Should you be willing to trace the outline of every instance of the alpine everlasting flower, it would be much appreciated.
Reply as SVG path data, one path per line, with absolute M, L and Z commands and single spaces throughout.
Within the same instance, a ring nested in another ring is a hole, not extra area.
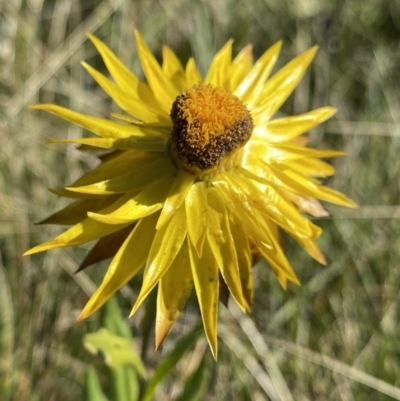
M 142 287 L 132 311 L 132 315 L 157 284 L 156 347 L 162 343 L 195 287 L 207 339 L 215 357 L 217 353 L 217 319 L 219 298 L 230 294 L 244 312 L 251 309 L 253 293 L 252 267 L 261 255 L 268 261 L 283 288 L 290 282 L 300 284 L 281 247 L 281 231 L 286 232 L 320 263 L 326 263 L 315 241 L 322 231 L 305 216 L 327 216 L 327 211 L 317 199 L 356 208 L 352 201 L 340 193 L 322 185 L 318 178 L 332 175 L 335 168 L 320 159 L 342 155 L 340 151 L 308 149 L 302 134 L 331 117 L 337 110 L 327 106 L 298 116 L 272 118 L 300 81 L 318 49 L 313 47 L 290 62 L 268 79 L 279 54 L 281 42 L 276 43 L 253 64 L 251 46 L 247 46 L 232 60 L 232 40 L 228 42 L 215 56 L 203 80 L 192 57 L 184 68 L 170 47 L 163 46 L 163 64 L 159 65 L 140 35 L 136 32 L 138 52 L 147 83 L 142 82 L 96 37 L 88 35 L 104 60 L 113 82 L 84 62 L 84 67 L 125 113 L 112 115 L 118 120 L 108 120 L 82 114 L 54 105 L 45 104 L 32 107 L 53 113 L 94 133 L 98 137 L 49 141 L 53 143 L 79 143 L 87 150 L 113 150 L 101 158 L 101 164 L 67 187 L 53 192 L 74 200 L 69 206 L 46 219 L 43 223 L 73 225 L 68 230 L 55 238 L 30 250 L 26 254 L 97 241 L 79 269 L 108 258 L 113 258 L 102 283 L 87 303 L 78 319 L 84 319 L 100 308 L 113 294 L 130 280 L 144 267 Z

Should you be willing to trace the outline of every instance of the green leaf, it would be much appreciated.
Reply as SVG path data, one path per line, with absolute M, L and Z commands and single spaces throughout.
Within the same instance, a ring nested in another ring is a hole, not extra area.
M 158 385 L 171 371 L 175 367 L 178 362 L 185 354 L 198 340 L 203 334 L 203 331 L 197 328 L 184 339 L 180 341 L 173 351 L 169 354 L 164 357 L 160 362 L 152 378 L 149 382 L 145 390 L 144 396 L 143 396 L 141 401 L 150 401 L 152 398 Z
M 137 371 L 143 375 L 138 368 L 136 364 L 139 360 L 140 366 L 142 363 L 138 355 L 131 349 L 135 355 L 135 362 L 129 365 L 125 364 L 124 365 L 110 368 L 110 372 L 109 373 L 113 397 L 112 397 L 114 401 L 137 401 L 139 396 L 139 384 L 136 372 Z M 123 316 L 118 305 L 116 296 L 113 296 L 108 300 L 103 309 L 103 313 L 101 318 L 103 326 L 112 334 L 118 336 L 118 338 L 127 340 L 131 346 L 132 342 L 132 336 L 130 328 Z
M 139 385 L 138 378 L 133 368 L 129 365 L 125 365 L 110 369 L 111 387 L 112 387 L 113 401 L 137 401 L 139 397 Z
M 106 303 L 103 309 L 102 321 L 102 325 L 108 330 L 112 333 L 128 340 L 132 340 L 131 330 L 120 310 L 119 306 L 117 302 L 116 296 L 112 296 Z
M 133 348 L 132 341 L 125 338 L 123 338 L 112 333 L 106 329 L 102 328 L 96 332 L 87 334 L 84 338 L 84 345 L 88 351 L 94 354 L 100 353 L 103 354 L 106 364 L 113 368 L 127 364 L 132 366 L 141 376 L 145 376 L 145 368 L 141 360 Z
M 95 370 L 93 366 L 89 366 L 85 373 L 84 394 L 84 401 L 108 401 L 107 397 L 106 397 L 102 391 L 100 383 Z
M 196 370 L 190 375 L 186 381 L 183 393 L 175 401 L 196 401 L 203 400 L 208 387 L 209 381 L 210 372 L 209 365 L 209 359 L 206 354 L 201 360 Z

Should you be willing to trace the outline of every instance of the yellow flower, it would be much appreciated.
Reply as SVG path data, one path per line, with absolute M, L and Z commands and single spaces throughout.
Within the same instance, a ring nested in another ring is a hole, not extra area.
M 250 311 L 253 296 L 252 267 L 259 255 L 266 258 L 284 289 L 289 281 L 300 284 L 281 247 L 281 229 L 292 237 L 314 258 L 324 265 L 325 261 L 315 241 L 322 231 L 302 213 L 317 217 L 328 215 L 318 199 L 350 207 L 357 207 L 348 197 L 322 185 L 316 177 L 325 177 L 334 174 L 334 167 L 319 159 L 342 155 L 342 152 L 307 148 L 301 135 L 331 117 L 337 110 L 327 106 L 298 116 L 271 119 L 299 82 L 315 55 L 317 47 L 313 47 L 291 61 L 268 80 L 281 48 L 281 42 L 276 43 L 253 64 L 251 46 L 247 46 L 232 60 L 232 41 L 228 42 L 215 56 L 203 80 L 192 57 L 184 68 L 172 50 L 164 45 L 162 68 L 157 62 L 140 35 L 135 32 L 139 55 L 148 84 L 142 82 L 96 37 L 88 35 L 101 55 L 112 77 L 113 82 L 85 63 L 84 67 L 126 114 L 113 114 L 119 121 L 107 120 L 85 115 L 54 105 L 36 105 L 32 108 L 48 111 L 91 131 L 99 137 L 49 141 L 53 143 L 78 143 L 90 150 L 109 149 L 114 150 L 101 158 L 101 164 L 64 189 L 53 192 L 76 200 L 64 209 L 46 219 L 43 223 L 74 224 L 71 228 L 55 238 L 30 250 L 26 254 L 98 241 L 79 269 L 98 261 L 113 257 L 103 281 L 84 308 L 78 320 L 84 319 L 102 306 L 113 294 L 130 280 L 145 266 L 141 290 L 132 311 L 132 315 L 157 284 L 156 347 L 162 343 L 185 304 L 194 286 L 199 303 L 205 331 L 213 354 L 217 355 L 217 329 L 218 297 L 227 289 L 242 310 Z

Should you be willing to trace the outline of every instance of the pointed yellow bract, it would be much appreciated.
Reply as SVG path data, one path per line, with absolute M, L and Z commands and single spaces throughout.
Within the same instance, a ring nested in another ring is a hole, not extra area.
M 52 140 L 47 141 L 48 144 L 61 143 L 74 143 L 92 146 L 94 151 L 105 149 L 111 149 L 128 150 L 132 149 L 139 150 L 143 150 L 149 152 L 161 152 L 165 151 L 167 142 L 165 138 L 149 136 L 150 137 L 133 137 L 117 139 L 118 138 L 80 138 L 74 139 Z
M 258 99 L 264 87 L 265 81 L 270 74 L 276 62 L 282 45 L 282 41 L 279 41 L 264 53 L 257 61 L 249 72 L 244 78 L 234 93 L 241 98 L 245 104 L 250 104 L 252 105 L 257 104 Z
M 207 199 L 206 186 L 205 182 L 200 181 L 192 185 L 186 197 L 185 204 L 186 210 L 188 237 L 189 235 L 190 240 L 197 252 L 199 257 L 201 258 L 204 242 L 206 237 L 208 221 L 207 208 Z
M 83 319 L 93 313 L 103 305 L 113 294 L 130 280 L 143 266 L 146 261 L 151 244 L 156 232 L 155 225 L 158 215 L 154 214 L 139 222 L 125 241 L 112 261 L 101 285 L 92 296 L 78 318 L 78 321 Z
M 222 199 L 215 188 L 209 188 L 207 197 L 208 223 L 208 229 L 207 236 L 210 247 L 213 253 L 220 272 L 230 291 L 233 297 L 243 311 L 246 309 L 246 303 L 243 296 L 239 271 L 237 256 L 233 239 L 230 229 L 228 214 Z
M 232 62 L 229 74 L 229 90 L 234 93 L 238 86 L 248 74 L 253 64 L 253 57 L 252 53 L 253 45 L 248 45 L 242 49 Z
M 173 175 L 176 171 L 174 165 L 169 159 L 161 157 L 154 160 L 150 157 L 149 159 L 142 159 L 140 163 L 136 164 L 129 173 L 117 177 L 87 185 L 68 187 L 69 190 L 76 192 L 101 195 L 107 195 L 116 193 L 137 192 L 147 187 L 153 183 L 167 178 Z
M 175 321 L 184 307 L 193 287 L 193 279 L 192 272 L 190 268 L 190 262 L 187 243 L 184 243 L 170 267 L 161 279 L 158 287 L 157 306 L 156 329 L 156 349 L 160 346 L 171 329 Z
M 155 236 L 147 259 L 147 263 L 144 271 L 143 282 L 141 290 L 137 300 L 132 310 L 131 315 L 134 313 L 143 301 L 167 271 L 177 255 L 186 237 L 187 232 L 185 210 L 182 205 L 167 224 L 163 228 L 158 230 Z
M 167 114 L 162 114 L 154 112 L 146 106 L 146 104 L 139 100 L 127 95 L 126 92 L 106 78 L 106 77 L 84 62 L 82 62 L 82 65 L 103 89 L 106 93 L 110 95 L 120 108 L 145 123 L 154 123 L 167 121 Z
M 196 64 L 193 58 L 191 57 L 187 63 L 185 71 L 187 88 L 191 88 L 194 85 L 200 84 L 202 82 L 202 78 L 196 66 Z
M 253 296 L 252 262 L 252 257 L 251 250 L 248 238 L 242 230 L 240 226 L 235 223 L 236 222 L 230 221 L 230 229 L 234 243 L 235 250 L 237 255 L 238 267 L 240 277 L 242 294 L 245 301 L 245 308 L 247 312 L 251 311 Z
M 172 217 L 181 206 L 184 202 L 187 194 L 189 190 L 193 187 L 193 183 L 195 179 L 193 175 L 182 170 L 178 171 L 178 172 L 174 182 L 166 199 L 165 200 L 161 214 L 157 224 L 157 229 L 162 228 L 165 223 Z
M 297 116 L 286 117 L 268 121 L 264 125 L 260 124 L 254 128 L 254 134 L 269 142 L 275 143 L 280 142 L 286 142 L 308 131 L 334 115 L 337 110 L 332 107 L 325 107 Z
M 148 48 L 138 31 L 135 31 L 135 35 L 138 47 L 139 55 L 143 69 L 147 79 L 150 88 L 163 111 L 168 115 L 171 109 L 172 103 L 179 94 L 179 89 L 175 87 L 163 72 L 157 61 Z
M 290 62 L 285 66 L 270 79 L 266 83 L 260 95 L 258 104 L 255 104 L 253 113 L 261 122 L 268 121 L 278 110 L 283 103 L 293 91 L 305 73 L 309 65 L 312 61 L 318 48 L 319 47 L 315 46 Z
M 72 224 L 70 228 L 55 238 L 31 249 L 27 254 L 97 241 L 78 270 L 108 258 L 112 260 L 103 281 L 82 310 L 78 321 L 90 316 L 144 267 L 142 286 L 132 310 L 132 315 L 157 285 L 156 348 L 162 344 L 182 310 L 194 287 L 206 335 L 213 355 L 217 358 L 217 326 L 219 289 L 224 303 L 227 291 L 244 312 L 251 311 L 253 301 L 253 285 L 252 268 L 261 256 L 266 259 L 283 289 L 291 282 L 298 285 L 299 281 L 284 253 L 282 231 L 291 237 L 322 265 L 327 263 L 316 242 L 323 231 L 306 216 L 321 217 L 330 215 L 320 200 L 356 208 L 355 203 L 337 191 L 323 186 L 318 178 L 334 175 L 335 169 L 323 159 L 340 156 L 344 152 L 307 148 L 307 137 L 300 136 L 330 118 L 337 110 L 332 107 L 324 107 L 299 115 L 271 119 L 299 83 L 316 53 L 317 47 L 313 47 L 288 63 L 270 78 L 283 42 L 274 43 L 253 65 L 252 46 L 246 46 L 232 61 L 232 39 L 216 54 L 203 80 L 192 57 L 184 67 L 171 48 L 164 46 L 162 50 L 163 63 L 161 67 L 139 33 L 135 31 L 138 53 L 147 82 L 143 82 L 125 66 L 104 43 L 92 35 L 88 36 L 100 54 L 111 76 L 111 80 L 87 64 L 81 64 L 123 111 L 112 115 L 117 121 L 90 116 L 55 105 L 32 105 L 34 109 L 47 111 L 90 131 L 98 137 L 50 140 L 49 143 L 76 143 L 85 151 L 112 150 L 99 158 L 100 164 L 66 187 L 49 191 L 74 200 L 71 204 L 41 222 L 51 224 Z M 219 94 L 210 106 L 208 92 Z M 225 107 L 230 102 L 238 107 Z
M 218 312 L 219 280 L 218 265 L 207 240 L 204 246 L 202 257 L 200 260 L 196 251 L 189 241 L 189 252 L 192 272 L 194 281 L 194 285 L 197 295 L 206 335 L 212 352 L 216 360 L 218 347 L 217 342 L 217 320 Z
M 140 102 L 134 101 L 135 104 L 142 108 L 142 104 L 149 109 L 153 110 L 157 114 L 161 114 L 162 111 L 151 90 L 147 85 L 139 80 L 117 57 L 106 45 L 94 36 L 88 33 L 88 36 L 101 55 L 111 75 L 121 89 L 128 94 L 130 99 L 134 98 Z
M 159 137 L 161 136 L 159 132 L 153 129 L 144 126 L 134 125 L 129 125 L 113 121 L 85 115 L 62 107 L 50 104 L 30 105 L 30 107 L 34 109 L 47 111 L 60 117 L 66 120 L 74 123 L 94 133 L 103 138 L 128 138 L 138 136 L 138 137 L 153 136 Z
M 170 177 L 161 181 L 157 181 L 151 185 L 150 185 L 138 194 L 127 201 L 118 208 L 109 213 L 97 213 L 89 212 L 88 216 L 92 219 L 102 223 L 112 225 L 117 224 L 123 224 L 138 220 L 156 212 L 162 208 L 162 203 L 166 195 L 170 190 L 172 183 L 172 178 Z
M 204 81 L 205 84 L 211 84 L 216 87 L 221 87 L 229 89 L 228 81 L 229 77 L 225 74 L 227 70 L 228 72 L 231 64 L 232 46 L 233 40 L 229 40 L 225 45 L 215 56 L 210 66 Z
M 162 49 L 163 57 L 163 63 L 162 67 L 163 71 L 167 78 L 171 79 L 176 88 L 181 92 L 183 92 L 187 88 L 185 72 L 182 65 L 180 61 L 173 51 L 169 47 L 164 45 Z

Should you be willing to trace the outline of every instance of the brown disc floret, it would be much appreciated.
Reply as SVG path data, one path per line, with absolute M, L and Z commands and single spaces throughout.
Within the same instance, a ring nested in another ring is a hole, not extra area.
M 173 127 L 171 135 L 172 149 L 177 158 L 187 167 L 194 167 L 203 171 L 218 166 L 223 158 L 242 146 L 249 140 L 253 130 L 253 122 L 250 113 L 241 100 L 223 88 L 204 84 L 192 86 L 192 88 L 178 96 L 173 104 L 170 116 L 173 122 Z

